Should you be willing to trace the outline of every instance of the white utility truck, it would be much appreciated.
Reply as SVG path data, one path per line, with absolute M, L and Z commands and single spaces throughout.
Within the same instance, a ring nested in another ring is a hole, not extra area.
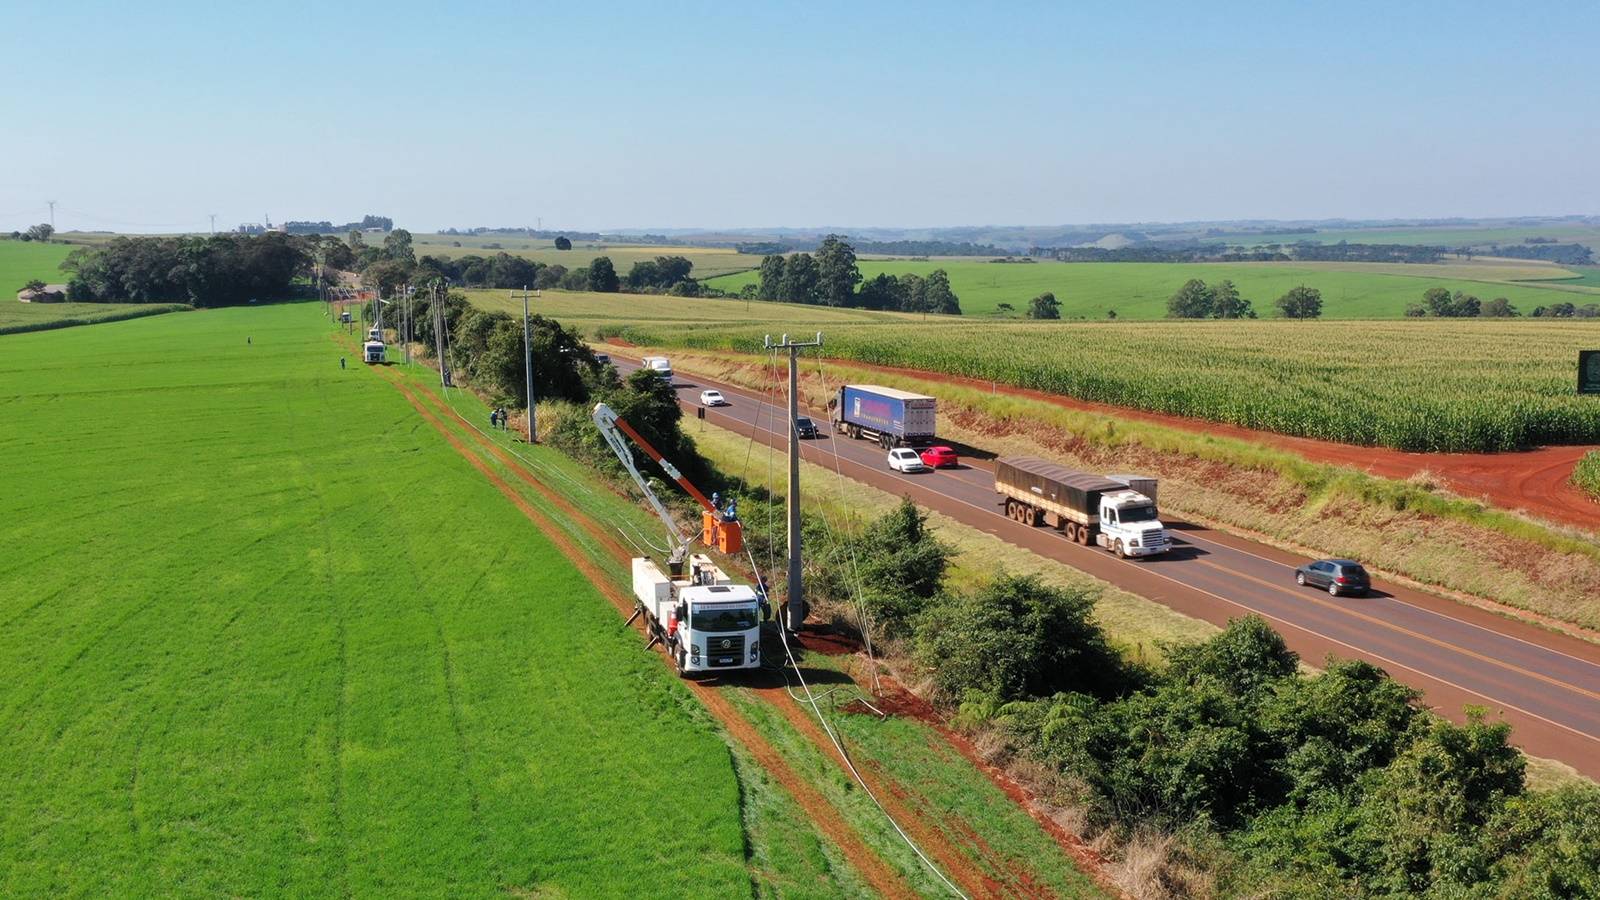
M 733 502 L 721 508 L 711 502 L 639 434 L 604 403 L 596 405 L 591 418 L 666 527 L 671 550 L 664 568 L 646 556 L 631 559 L 632 587 L 636 605 L 632 619 L 643 616 L 649 637 L 647 648 L 662 644 L 680 675 L 760 667 L 760 628 L 769 611 L 765 596 L 753 587 L 736 582 L 706 554 L 690 554 L 688 542 L 679 533 L 677 524 L 638 469 L 624 434 L 649 455 L 669 477 L 687 490 L 702 506 L 701 541 L 725 554 L 734 555 L 742 551 L 742 531 Z
M 654 356 L 650 357 L 644 357 L 641 362 L 643 367 L 660 375 L 670 381 L 673 376 L 673 371 L 668 357 Z
M 1111 550 L 1120 557 L 1140 557 L 1168 552 L 1171 546 L 1168 533 L 1160 519 L 1155 499 L 1157 479 L 1130 475 L 1102 476 L 1074 470 L 1034 457 L 1004 457 L 995 461 L 995 489 L 1004 502 L 1008 517 L 1030 526 L 1045 525 L 1062 530 L 1068 539 L 1086 546 L 1092 544 Z

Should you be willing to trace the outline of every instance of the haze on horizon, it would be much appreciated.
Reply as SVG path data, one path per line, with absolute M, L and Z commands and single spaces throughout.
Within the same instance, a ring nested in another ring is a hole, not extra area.
M 1542 20 L 1505 4 L 1455 4 L 1446 11 L 1348 2 L 1318 10 L 1247 4 L 1152 4 L 1078 11 L 1051 4 L 1010 5 L 1002 15 L 967 4 L 809 4 L 796 10 L 701 3 L 674 9 L 633 1 L 607 5 L 492 3 L 459 8 L 411 3 L 315 5 L 174 4 L 163 8 L 94 2 L 10 8 L 0 19 L 0 49 L 26 63 L 0 101 L 10 138 L 0 144 L 0 229 L 44 222 L 53 199 L 60 230 L 199 231 L 263 218 L 343 221 L 376 212 L 414 230 L 490 225 L 575 229 L 1109 223 L 1247 219 L 1424 218 L 1600 214 L 1600 99 L 1589 63 L 1600 40 L 1600 5 L 1573 6 Z

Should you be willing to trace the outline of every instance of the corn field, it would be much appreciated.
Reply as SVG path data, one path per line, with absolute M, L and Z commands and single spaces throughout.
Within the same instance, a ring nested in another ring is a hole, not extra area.
M 1600 442 L 1600 397 L 1575 394 L 1577 350 L 1600 347 L 1600 321 L 1202 322 L 967 324 L 946 320 L 924 324 L 903 320 L 855 323 L 826 330 L 827 355 L 870 363 L 943 372 L 1154 412 L 1181 415 L 1285 434 L 1414 451 L 1504 451 L 1546 444 Z M 779 325 L 758 327 L 706 324 L 632 325 L 612 330 L 640 344 L 759 351 L 761 336 Z M 794 322 L 783 327 L 804 332 L 808 323 Z

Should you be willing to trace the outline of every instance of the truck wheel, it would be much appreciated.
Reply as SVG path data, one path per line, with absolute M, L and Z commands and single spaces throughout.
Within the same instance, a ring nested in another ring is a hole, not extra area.
M 1093 542 L 1093 536 L 1089 527 L 1080 525 L 1079 530 L 1079 541 L 1080 545 L 1087 547 Z
M 852 424 L 848 426 L 848 435 L 851 439 L 858 440 L 861 438 L 859 427 Z
M 1037 527 L 1039 518 L 1039 512 L 1038 508 L 1032 506 L 1028 506 L 1025 515 L 1026 515 L 1025 524 L 1030 527 Z
M 1117 539 L 1114 543 L 1114 551 L 1118 558 L 1125 559 L 1128 557 L 1127 556 L 1124 545 L 1121 539 Z
M 879 441 L 882 448 L 887 451 L 893 447 L 893 442 L 890 436 L 886 435 L 880 435 Z
M 680 649 L 675 660 L 675 666 L 679 677 L 686 678 L 688 674 L 686 670 L 687 658 L 686 651 Z

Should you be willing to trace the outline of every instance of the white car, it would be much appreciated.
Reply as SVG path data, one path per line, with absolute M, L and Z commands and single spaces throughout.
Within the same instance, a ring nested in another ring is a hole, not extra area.
M 699 393 L 700 405 L 707 407 L 716 407 L 726 405 L 730 405 L 720 392 L 716 390 L 704 390 Z
M 887 458 L 890 469 L 906 473 L 928 471 L 929 468 L 916 450 L 908 448 L 897 448 L 890 451 Z

